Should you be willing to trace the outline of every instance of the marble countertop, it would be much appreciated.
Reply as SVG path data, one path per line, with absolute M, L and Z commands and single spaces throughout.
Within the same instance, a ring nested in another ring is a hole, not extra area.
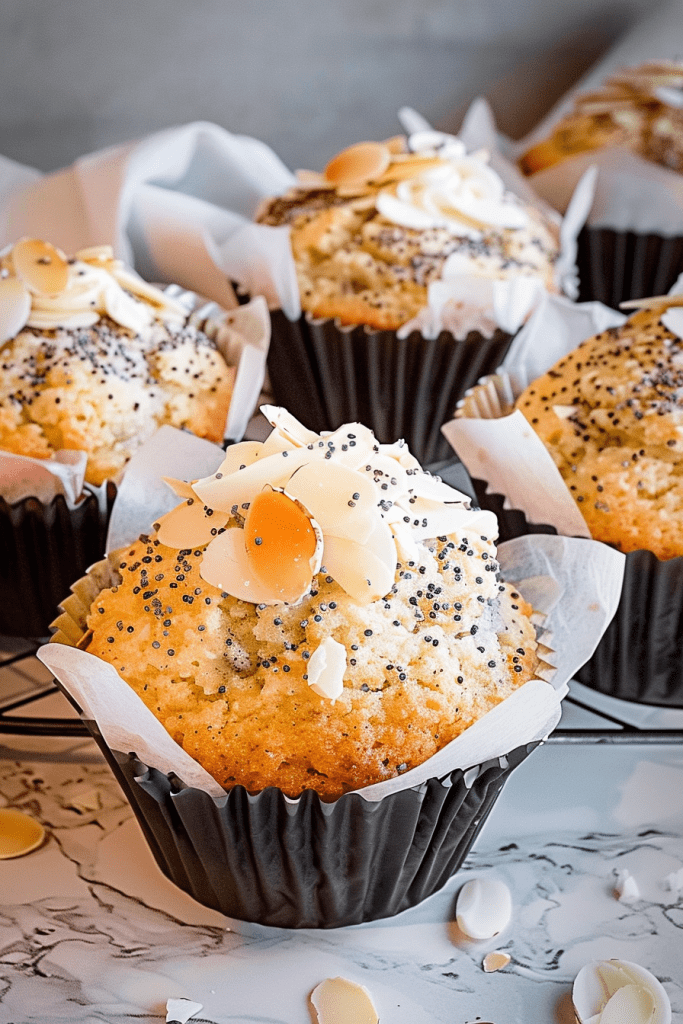
M 683 745 L 622 736 L 620 743 L 550 742 L 538 750 L 512 775 L 462 868 L 437 895 L 394 919 L 332 931 L 286 931 L 233 921 L 199 905 L 162 876 L 111 773 L 91 740 L 0 735 L 0 805 L 23 809 L 43 823 L 49 836 L 43 846 L 26 856 L 0 862 L 0 1024 L 29 1024 L 61 1021 L 151 1024 L 165 1019 L 167 999 L 182 996 L 204 1005 L 193 1021 L 218 1023 L 309 1024 L 316 1019 L 308 996 L 321 980 L 340 975 L 367 986 L 383 1024 L 485 1024 L 573 1024 L 570 989 L 577 971 L 590 959 L 620 958 L 640 963 L 659 977 L 671 998 L 674 1024 L 683 1024 L 683 893 L 666 889 L 665 877 L 683 866 Z M 466 943 L 454 923 L 454 899 L 466 880 L 490 875 L 507 883 L 513 895 L 513 922 L 494 942 Z M 47 671 L 31 658 L 0 671 L 0 699 L 48 684 Z M 573 688 L 578 703 L 567 706 L 565 726 L 584 729 L 598 722 L 584 687 Z M 614 893 L 615 869 L 628 869 L 637 882 L 641 897 L 633 903 L 619 902 Z M 648 727 L 680 728 L 682 713 L 633 710 Z M 492 948 L 509 952 L 512 962 L 500 972 L 485 974 L 481 960 Z M 44 698 L 29 714 L 67 715 L 64 699 L 56 694 Z M 594 702 L 610 715 L 618 703 L 602 697 Z

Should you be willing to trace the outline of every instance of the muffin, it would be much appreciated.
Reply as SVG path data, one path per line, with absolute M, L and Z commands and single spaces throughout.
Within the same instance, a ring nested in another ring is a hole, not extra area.
M 555 265 L 559 252 L 559 225 L 509 192 L 482 152 L 467 154 L 459 139 L 436 132 L 424 132 L 382 143 L 361 143 L 338 154 L 320 175 L 301 171 L 299 184 L 284 195 L 264 202 L 257 217 L 261 224 L 289 228 L 303 315 L 293 324 L 277 313 L 268 363 L 275 399 L 287 403 L 318 430 L 335 428 L 352 417 L 369 423 L 382 443 L 403 435 L 422 462 L 437 459 L 447 453 L 438 429 L 455 406 L 456 400 L 482 373 L 499 365 L 511 339 L 494 314 L 496 288 L 522 280 L 556 291 Z
M 172 482 L 184 501 L 129 547 L 113 553 L 74 586 L 44 660 L 61 679 L 69 656 L 90 681 L 106 670 L 126 695 L 127 728 L 145 736 L 148 752 L 161 748 L 143 722 L 145 715 L 177 743 L 176 775 L 164 773 L 124 750 L 111 749 L 91 722 L 94 733 L 129 798 L 162 870 L 197 899 L 234 917 L 289 927 L 333 927 L 387 916 L 413 905 L 443 885 L 463 860 L 507 776 L 535 745 L 527 743 L 461 771 L 447 744 L 528 684 L 558 697 L 547 682 L 546 648 L 537 638 L 530 607 L 515 586 L 498 580 L 494 515 L 469 508 L 464 496 L 423 471 L 404 444 L 380 445 L 366 428 L 351 423 L 322 438 L 279 409 L 264 409 L 275 428 L 266 443 L 246 442 L 231 447 L 213 475 L 193 483 Z M 206 792 L 185 783 L 181 758 L 189 754 L 211 774 Z
M 598 190 L 604 208 L 596 225 L 584 228 L 579 237 L 578 262 L 581 300 L 598 300 L 615 307 L 625 300 L 664 293 L 672 286 L 683 268 L 683 241 L 680 230 L 672 229 L 667 213 L 653 214 L 669 191 L 677 192 L 676 175 L 683 171 L 683 107 L 680 100 L 683 83 L 683 63 L 678 60 L 661 60 L 617 71 L 597 91 L 578 95 L 571 110 L 554 126 L 549 136 L 529 148 L 519 160 L 525 175 L 540 175 L 533 182 L 542 193 L 546 176 L 549 189 L 554 175 L 543 174 L 576 157 L 576 169 L 568 172 L 568 186 L 594 156 L 602 167 Z M 659 167 L 636 177 L 634 168 L 625 168 L 618 152 L 625 150 Z M 614 149 L 614 159 L 609 161 L 609 153 Z M 659 169 L 675 173 L 668 176 Z M 654 199 L 648 203 L 648 191 Z
M 497 580 L 495 517 L 467 509 L 462 495 L 423 472 L 405 446 L 378 446 L 369 431 L 353 423 L 322 439 L 274 410 L 266 410 L 279 429 L 265 443 L 245 442 L 230 449 L 215 476 L 178 489 L 188 498 L 120 556 L 116 585 L 99 595 L 88 617 L 87 651 L 112 664 L 180 745 L 226 789 L 239 784 L 252 793 L 274 785 L 292 798 L 311 788 L 326 800 L 397 776 L 428 759 L 532 676 L 537 665 L 535 632 L 529 617 L 531 609 L 515 589 Z
M 665 706 L 683 706 L 683 673 L 680 660 L 683 614 L 681 583 L 683 579 L 683 499 L 681 454 L 683 331 L 680 296 L 650 299 L 624 324 L 599 333 L 562 357 L 547 372 L 524 387 L 503 373 L 473 391 L 458 414 L 467 422 L 472 418 L 505 417 L 497 432 L 489 434 L 488 468 L 477 466 L 472 447 L 483 441 L 473 432 L 455 442 L 472 472 L 488 477 L 477 493 L 484 506 L 500 512 L 502 535 L 508 537 L 556 526 L 562 533 L 584 531 L 626 553 L 623 590 L 617 613 L 589 662 L 576 674 L 580 681 L 610 696 Z M 536 451 L 524 428 L 512 421 L 522 413 L 546 449 Z M 508 468 L 516 463 L 519 486 L 511 499 Z M 562 479 L 552 480 L 553 463 Z M 547 469 L 542 462 L 548 452 L 552 460 Z M 503 509 L 498 491 L 502 491 L 507 509 Z
M 679 172 L 683 171 L 683 108 L 681 104 L 681 91 L 683 87 L 683 62 L 662 60 L 643 64 L 633 68 L 623 68 L 608 78 L 598 91 L 577 95 L 573 109 L 555 125 L 549 137 L 527 150 L 520 159 L 520 167 L 528 176 L 575 155 L 612 146 L 627 148 L 646 159 Z
M 515 402 L 550 452 L 594 538 L 612 544 L 622 551 L 651 550 L 661 561 L 683 555 L 683 409 L 683 338 L 667 327 L 667 305 L 675 300 L 664 298 L 640 310 L 624 324 L 587 340 L 526 388 Z
M 0 451 L 17 458 L 2 460 L 0 511 L 4 553 L 0 632 L 24 635 L 45 635 L 76 564 L 80 570 L 102 555 L 114 484 L 134 450 L 163 423 L 184 427 L 216 442 L 222 439 L 235 373 L 210 339 L 190 323 L 186 307 L 125 268 L 107 245 L 82 251 L 70 260 L 48 242 L 23 238 L 0 257 L 0 343 L 3 347 L 0 380 Z M 57 470 L 79 460 L 76 453 L 85 453 L 85 492 L 68 497 L 57 474 L 51 476 L 40 467 Z

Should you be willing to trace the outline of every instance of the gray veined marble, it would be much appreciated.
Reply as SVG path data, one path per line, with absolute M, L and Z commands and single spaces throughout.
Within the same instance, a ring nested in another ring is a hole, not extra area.
M 588 959 L 617 957 L 643 964 L 661 979 L 672 1002 L 674 1024 L 683 1024 L 683 893 L 666 888 L 665 878 L 683 867 L 683 748 L 675 745 L 547 745 L 536 752 L 513 774 L 462 869 L 439 894 L 396 918 L 343 930 L 290 932 L 232 921 L 197 904 L 161 875 L 113 778 L 90 741 L 5 738 L 0 763 L 0 804 L 24 809 L 46 825 L 49 839 L 42 848 L 22 858 L 0 862 L 0 1024 L 163 1022 L 168 997 L 185 997 L 204 1005 L 195 1020 L 222 1023 L 311 1024 L 310 992 L 323 978 L 341 975 L 366 985 L 385 1024 L 492 1022 L 496 1024 L 573 1024 L 569 995 L 574 976 Z M 488 874 L 505 882 L 513 893 L 512 925 L 494 941 L 467 942 L 454 923 L 454 898 L 464 881 Z M 614 895 L 615 869 L 627 869 L 637 882 L 641 897 L 633 903 L 620 902 Z M 510 965 L 498 973 L 484 974 L 482 957 L 495 948 L 510 954 Z

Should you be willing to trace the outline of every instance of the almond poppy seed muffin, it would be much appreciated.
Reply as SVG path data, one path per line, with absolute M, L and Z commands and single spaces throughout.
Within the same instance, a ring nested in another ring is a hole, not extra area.
M 534 675 L 538 662 L 531 610 L 518 591 L 498 580 L 495 516 L 470 509 L 463 495 L 422 471 L 403 445 L 380 445 L 359 424 L 349 424 L 322 439 L 272 408 L 267 412 L 276 428 L 267 442 L 235 445 L 214 477 L 177 488 L 187 500 L 157 524 L 157 530 L 119 552 L 114 586 L 101 592 L 91 607 L 85 644 L 89 652 L 111 663 L 178 742 L 227 789 L 240 784 L 253 793 L 274 785 L 292 798 L 311 788 L 327 799 L 391 778 L 421 764 Z M 309 530 L 312 556 L 297 554 L 275 579 L 268 576 L 272 548 L 299 550 Z M 275 589 L 290 570 L 288 600 L 280 600 Z M 291 504 L 292 523 L 280 518 L 282 502 Z M 180 546 L 181 536 L 200 542 Z

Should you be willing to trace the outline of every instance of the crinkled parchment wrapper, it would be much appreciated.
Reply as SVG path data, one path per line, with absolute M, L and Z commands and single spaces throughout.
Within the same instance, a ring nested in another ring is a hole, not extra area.
M 543 619 L 541 678 L 530 681 L 427 762 L 400 777 L 360 791 L 366 800 L 378 800 L 391 793 L 415 786 L 428 779 L 505 754 L 517 746 L 544 738 L 558 722 L 561 700 L 573 671 L 589 656 L 614 613 L 621 586 L 623 556 L 595 542 L 545 537 L 516 541 L 499 549 L 503 577 L 516 583 Z M 84 651 L 62 645 L 77 643 L 85 628 L 85 615 L 94 597 L 110 578 L 110 561 L 105 561 L 74 586 L 75 594 L 64 602 L 65 614 L 58 619 L 56 639 L 63 642 L 41 648 L 40 657 L 61 681 L 88 718 L 94 719 L 111 750 L 134 750 L 142 761 L 164 772 L 174 771 L 187 785 L 195 785 L 217 797 L 223 790 L 172 741 L 164 729 L 112 667 Z M 143 516 L 149 525 L 168 505 L 153 508 L 160 478 L 169 462 L 174 463 L 175 475 L 194 480 L 199 472 L 212 472 L 222 460 L 221 450 L 168 427 L 157 434 L 150 452 L 142 449 L 133 459 L 128 492 L 118 496 L 109 539 L 122 540 L 119 524 L 128 523 L 129 540 Z M 141 476 L 149 482 L 144 489 L 134 486 Z

